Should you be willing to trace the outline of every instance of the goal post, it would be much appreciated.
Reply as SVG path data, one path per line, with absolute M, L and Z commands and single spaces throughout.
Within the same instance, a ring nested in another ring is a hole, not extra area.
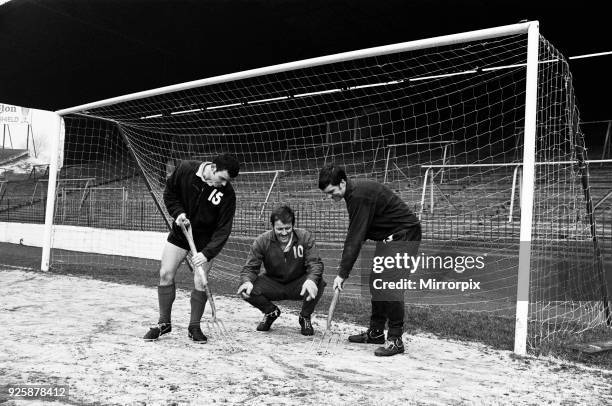
M 231 237 L 214 264 L 218 277 L 235 284 L 254 237 L 269 227 L 264 214 L 280 204 L 289 204 L 296 212 L 298 225 L 314 232 L 330 279 L 337 266 L 349 219 L 344 207 L 325 200 L 317 185 L 319 168 L 332 162 L 345 166 L 351 178 L 374 179 L 391 187 L 409 206 L 418 209 L 423 226 L 423 255 L 444 253 L 453 258 L 484 254 L 488 262 L 486 272 L 423 269 L 411 279 L 452 284 L 479 281 L 481 288 L 468 292 L 426 287 L 406 294 L 407 308 L 428 307 L 449 315 L 456 311 L 485 323 L 490 315 L 514 329 L 514 349 L 519 355 L 542 344 L 567 340 L 605 326 L 601 274 L 591 260 L 597 256 L 591 239 L 587 199 L 580 184 L 580 172 L 572 165 L 558 163 L 577 160 L 576 148 L 584 145 L 567 61 L 540 33 L 535 21 L 354 51 L 219 76 L 112 98 L 58 111 L 66 126 L 62 169 L 50 168 L 50 179 L 95 178 L 95 186 L 126 191 L 127 201 L 120 209 L 91 200 L 97 216 L 122 217 L 124 221 L 97 221 L 95 230 L 79 218 L 70 224 L 56 214 L 52 203 L 47 202 L 47 231 L 57 231 L 51 266 L 131 266 L 142 257 L 153 267 L 171 219 L 163 204 L 164 181 L 179 159 L 209 160 L 219 153 L 233 153 L 242 161 L 241 173 L 235 181 L 238 203 Z M 358 276 L 347 281 L 346 296 L 360 296 Z M 520 215 L 513 214 L 518 166 L 520 170 Z M 353 273 L 367 272 L 367 243 Z M 431 210 L 425 211 L 425 186 L 429 186 Z M 445 182 L 432 182 L 438 172 Z M 56 196 L 50 182 L 48 196 Z
M 56 196 L 57 176 L 63 154 L 60 154 L 64 147 L 59 144 L 62 138 L 62 132 L 64 128 L 61 115 L 55 114 L 54 127 L 52 134 L 51 146 L 49 154 L 50 159 L 48 171 L 49 176 L 47 196 Z M 41 270 L 48 271 L 50 266 L 50 257 L 52 238 L 53 217 L 55 212 L 55 198 L 48 198 L 46 202 L 45 215 L 45 222 L 43 236 L 41 264 Z
M 522 179 L 520 239 L 517 296 L 514 351 L 518 354 L 526 354 L 527 344 L 527 335 L 529 295 L 529 283 L 531 263 L 531 249 L 535 177 L 536 122 L 538 89 L 539 35 L 539 23 L 533 23 L 528 27 L 525 103 L 525 112 Z

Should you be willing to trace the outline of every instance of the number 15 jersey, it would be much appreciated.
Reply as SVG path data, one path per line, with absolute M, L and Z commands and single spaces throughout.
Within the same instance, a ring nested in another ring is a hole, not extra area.
M 236 208 L 236 197 L 233 187 L 229 181 L 223 186 L 213 186 L 206 183 L 198 174 L 198 170 L 203 163 L 198 161 L 182 161 L 172 175 L 167 179 L 163 197 L 166 208 L 174 220 L 182 213 L 185 213 L 191 224 L 195 243 L 197 250 L 205 255 L 208 260 L 212 260 L 222 249 L 229 237 Z M 189 251 L 189 245 L 182 232 L 181 228 L 173 222 L 172 228 L 167 241 Z M 205 162 L 204 167 L 211 163 Z

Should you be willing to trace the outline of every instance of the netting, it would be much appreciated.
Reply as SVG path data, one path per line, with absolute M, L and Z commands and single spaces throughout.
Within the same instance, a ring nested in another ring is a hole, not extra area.
M 215 263 L 214 277 L 236 281 L 254 237 L 269 228 L 268 219 L 271 209 L 285 202 L 297 212 L 297 226 L 314 232 L 325 263 L 325 278 L 334 278 L 349 220 L 343 203 L 334 205 L 317 189 L 318 170 L 327 163 L 343 164 L 352 178 L 383 181 L 416 211 L 423 224 L 422 255 L 450 257 L 482 257 L 486 269 L 421 269 L 412 279 L 443 282 L 479 281 L 480 289 L 468 290 L 420 288 L 406 293 L 407 304 L 505 317 L 512 323 L 515 311 L 519 242 L 521 170 L 525 104 L 527 35 L 513 35 L 490 39 L 351 59 L 239 77 L 229 81 L 213 80 L 203 85 L 105 105 L 65 115 L 64 163 L 58 179 L 92 178 L 96 193 L 65 190 L 57 201 L 55 243 L 65 250 L 54 250 L 52 266 L 84 263 L 130 267 L 136 256 L 157 260 L 169 219 L 162 198 L 165 179 L 182 159 L 210 160 L 225 151 L 239 156 L 242 174 L 233 183 L 237 191 L 238 205 L 232 236 Z M 530 345 L 538 345 L 603 325 L 602 275 L 597 262 L 582 182 L 584 147 L 567 61 L 542 37 L 538 71 L 537 156 L 530 295 Z M 373 248 L 367 242 L 353 274 L 368 271 L 367 259 Z M 347 295 L 360 296 L 359 277 L 348 280 Z M 65 226 L 104 228 L 105 232 L 72 233 Z M 115 253 L 100 249 L 120 239 L 126 253 Z M 156 237 L 142 237 L 138 232 L 160 232 Z M 103 196 L 121 190 L 121 198 Z
M 595 234 L 595 225 L 588 181 L 588 168 L 584 136 L 580 129 L 579 113 L 576 106 L 571 74 L 567 63 L 559 52 L 546 40 L 541 40 L 538 96 L 538 110 L 536 144 L 536 183 L 534 201 L 534 216 L 532 230 L 532 256 L 530 278 L 530 337 L 533 344 L 565 339 L 577 336 L 599 325 L 605 325 L 610 311 L 603 306 L 606 295 L 606 285 L 600 249 L 594 240 Z

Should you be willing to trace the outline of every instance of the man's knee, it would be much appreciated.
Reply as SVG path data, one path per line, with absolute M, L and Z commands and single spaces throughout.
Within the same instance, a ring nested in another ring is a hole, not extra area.
M 285 300 L 285 286 L 268 278 L 264 275 L 265 276 L 259 276 L 253 283 L 253 287 L 251 295 L 263 296 L 270 300 Z
M 250 296 L 260 296 L 264 293 L 263 292 L 261 288 L 258 284 L 254 284 L 254 285 L 251 291 Z
M 322 296 L 326 286 L 327 286 L 327 284 L 323 278 L 321 278 L 317 285 L 318 292 L 317 293 L 317 300 Z
M 261 307 L 263 303 L 267 303 L 272 300 L 276 300 L 276 298 L 273 298 L 268 294 L 260 287 L 255 284 L 248 297 L 243 295 L 240 296 L 248 303 L 254 306 L 259 308 L 263 311 Z
M 163 285 L 172 284 L 178 268 L 185 257 L 187 251 L 171 243 L 167 242 L 164 247 L 162 254 L 160 269 L 160 284 Z
M 162 266 L 160 269 L 160 285 L 164 286 L 165 285 L 170 285 L 174 283 L 174 279 L 176 272 L 176 270 Z
M 269 288 L 267 289 L 266 290 L 265 286 L 259 285 L 255 283 L 253 288 L 251 291 L 250 296 L 253 297 L 261 296 L 269 300 L 279 300 L 278 298 L 279 294 L 272 294 L 272 293 Z

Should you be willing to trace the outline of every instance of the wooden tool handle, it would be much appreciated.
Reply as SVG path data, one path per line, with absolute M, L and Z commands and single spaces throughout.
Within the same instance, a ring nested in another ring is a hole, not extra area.
M 180 226 L 189 244 L 192 256 L 194 256 L 198 253 L 194 243 L 191 225 L 188 229 L 183 223 Z M 208 286 L 208 281 L 206 273 L 201 266 L 196 266 L 196 270 L 200 275 L 205 286 Z
M 328 331 L 330 329 L 333 316 L 339 297 L 340 293 L 340 289 L 335 289 L 335 290 L 330 306 L 327 319 L 327 327 Z

